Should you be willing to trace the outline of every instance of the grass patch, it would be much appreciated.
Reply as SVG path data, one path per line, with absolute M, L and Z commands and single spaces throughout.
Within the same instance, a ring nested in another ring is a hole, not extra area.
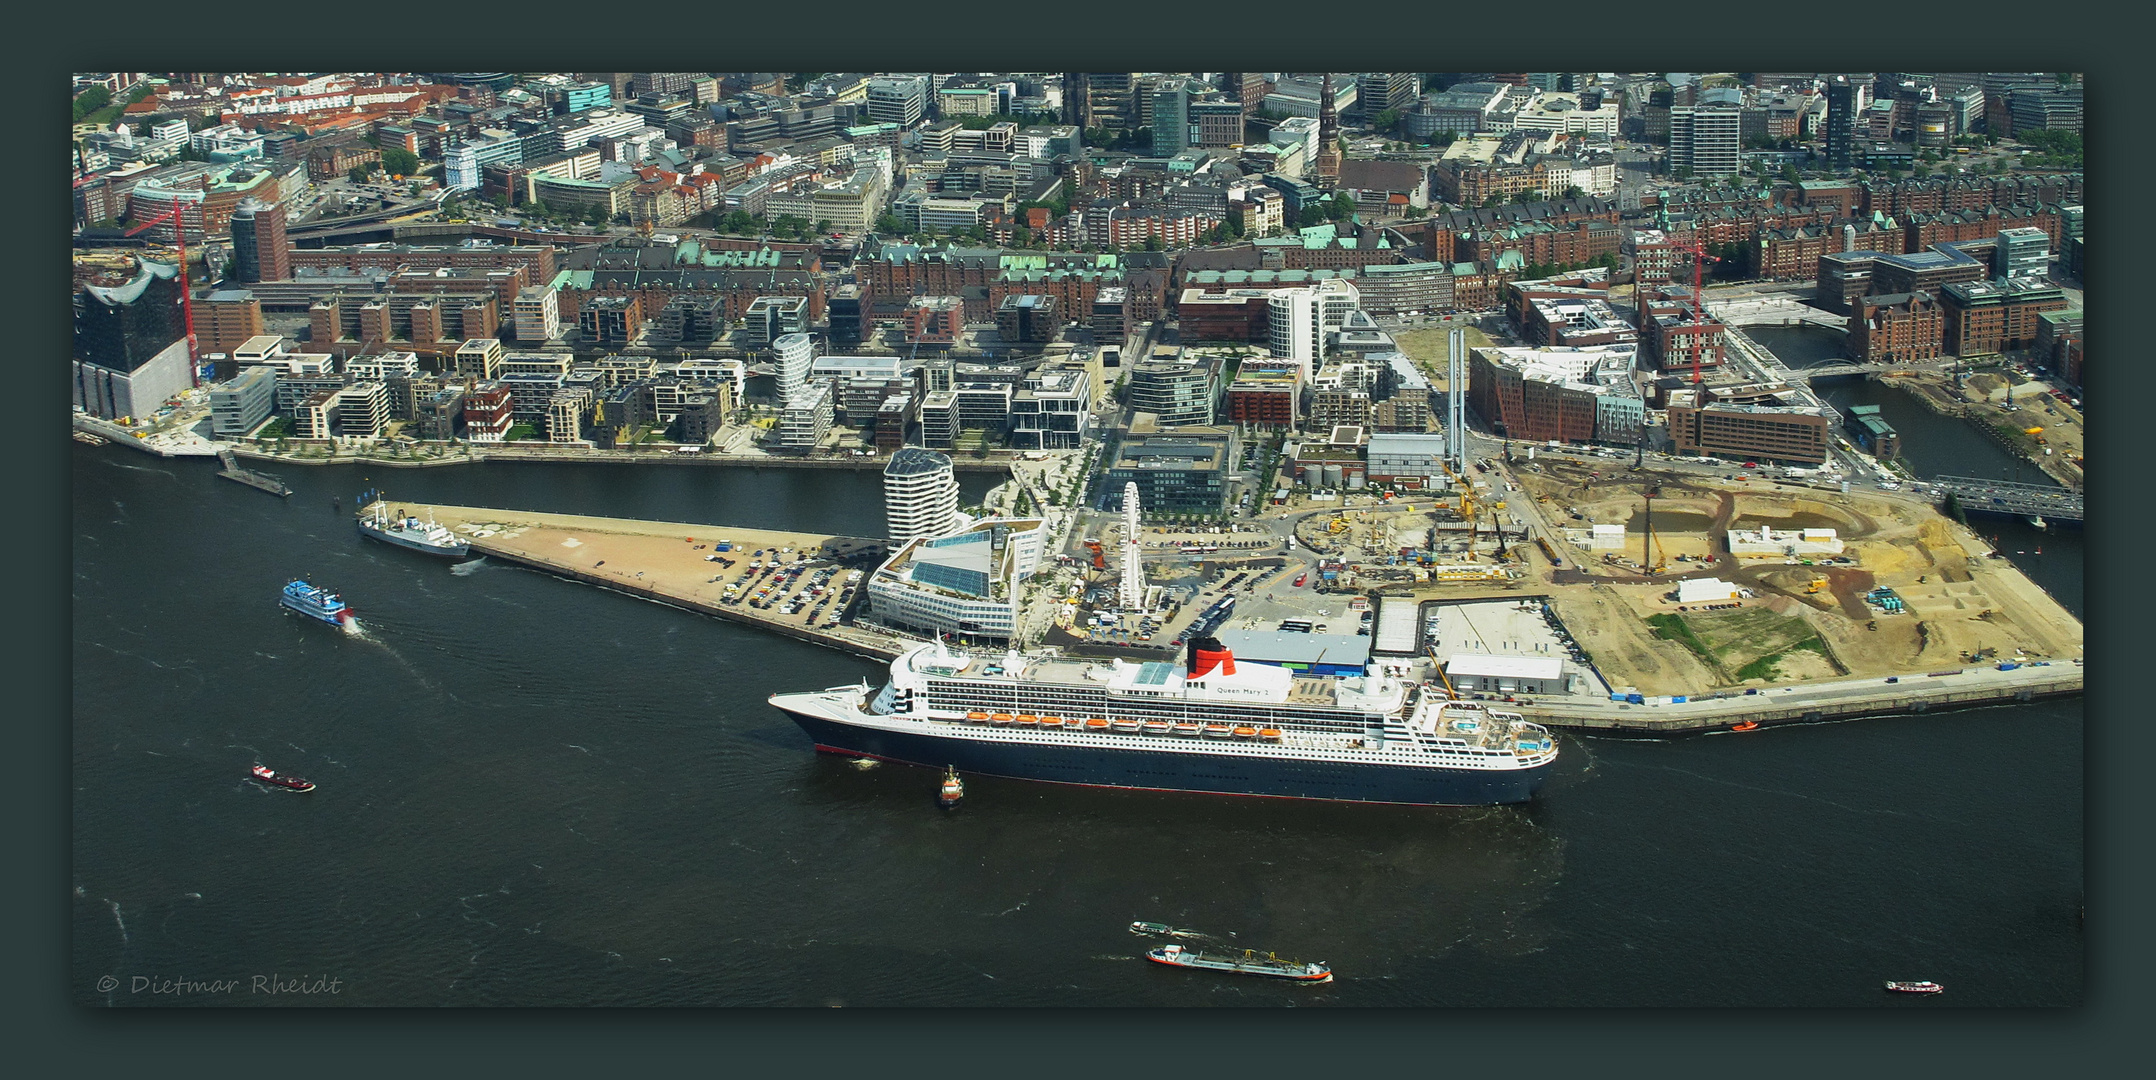
M 1694 631 L 1682 616 L 1671 614 L 1658 614 L 1647 617 L 1646 622 L 1654 628 L 1656 637 L 1679 642 L 1711 664 L 1715 663 L 1715 656 L 1704 641 Z
M 1757 658 L 1736 671 L 1737 682 L 1758 679 L 1772 681 L 1778 673 L 1780 661 L 1793 653 L 1805 651 L 1815 652 L 1833 664 L 1834 660 L 1821 639 L 1815 634 L 1779 652 Z

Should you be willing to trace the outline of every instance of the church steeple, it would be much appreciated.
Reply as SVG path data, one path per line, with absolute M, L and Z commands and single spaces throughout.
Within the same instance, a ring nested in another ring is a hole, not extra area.
M 1318 118 L 1319 122 L 1318 137 L 1319 145 L 1316 163 L 1317 185 L 1325 190 L 1336 186 L 1339 178 L 1341 159 L 1338 147 L 1339 133 L 1330 72 L 1323 76 Z

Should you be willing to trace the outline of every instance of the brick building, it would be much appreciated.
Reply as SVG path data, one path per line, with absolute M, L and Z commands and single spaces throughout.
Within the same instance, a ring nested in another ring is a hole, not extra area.
M 1856 299 L 1848 322 L 1847 338 L 1851 358 L 1866 362 L 1895 363 L 1935 360 L 1941 356 L 1945 313 L 1938 301 L 1930 293 L 1918 292 L 1861 297 Z
M 1950 284 L 1941 289 L 1940 299 L 1944 307 L 1943 347 L 1950 354 L 1966 357 L 2034 346 L 2041 326 L 2041 313 L 2064 310 L 2068 305 L 2061 288 L 2028 278 Z

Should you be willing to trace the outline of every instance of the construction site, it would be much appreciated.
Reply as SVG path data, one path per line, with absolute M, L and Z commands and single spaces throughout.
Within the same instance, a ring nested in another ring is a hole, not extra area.
M 1633 689 L 1645 695 L 1681 695 L 1827 679 L 1916 675 L 1956 665 L 2080 658 L 2084 635 L 2079 621 L 1974 533 L 1919 501 L 1868 493 L 1830 493 L 1807 485 L 1748 480 L 1723 483 L 1546 458 L 1540 470 L 1521 474 L 1518 482 L 1563 544 L 1537 544 L 1528 554 L 1541 591 L 1615 689 Z

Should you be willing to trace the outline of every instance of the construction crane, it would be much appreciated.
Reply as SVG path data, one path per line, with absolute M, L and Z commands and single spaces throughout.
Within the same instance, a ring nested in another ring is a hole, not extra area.
M 1445 670 L 1443 662 L 1438 658 L 1435 646 L 1426 646 L 1426 650 L 1432 661 L 1435 670 L 1449 698 L 1455 700 L 1459 699 L 1459 694 L 1450 682 Z
M 187 348 L 187 362 L 191 386 L 199 387 L 199 374 L 196 362 L 196 340 L 191 303 L 191 287 L 188 275 L 188 260 L 185 239 L 186 224 L 182 210 L 187 204 L 175 195 L 172 201 L 172 209 L 125 233 L 130 238 L 169 220 L 174 226 L 179 256 L 179 272 Z M 202 220 L 198 207 L 198 223 Z
M 1649 485 L 1644 492 L 1645 506 L 1642 568 L 1650 575 L 1659 574 L 1666 570 L 1667 563 L 1662 554 L 1658 539 L 1654 533 L 1652 525 L 1652 500 L 1660 494 L 1657 486 Z
M 1692 360 L 1690 384 L 1695 391 L 1700 387 L 1701 379 L 1699 359 L 1705 345 L 1703 297 L 1702 268 L 1704 263 L 1723 261 L 1718 257 L 1708 255 L 1696 236 L 1689 243 L 1672 245 L 1691 254 L 1694 281 L 1691 295 L 1695 328 L 1700 327 L 1691 350 Z M 1635 284 L 1635 306 L 1637 306 L 1637 289 Z
M 1469 526 L 1467 554 L 1472 557 L 1474 553 L 1478 529 L 1472 484 L 1452 469 L 1441 457 L 1439 461 L 1440 466 L 1459 491 L 1458 511 Z

